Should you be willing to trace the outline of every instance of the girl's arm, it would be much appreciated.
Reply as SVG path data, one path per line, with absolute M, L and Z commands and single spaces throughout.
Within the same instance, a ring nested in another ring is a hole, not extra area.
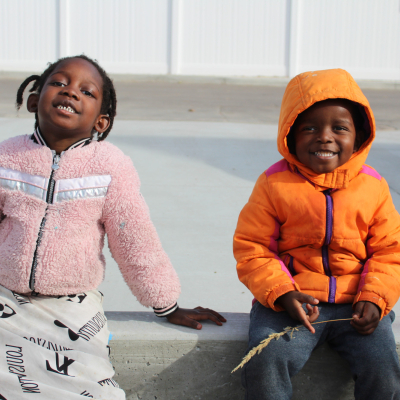
M 155 228 L 150 219 L 149 211 L 143 197 L 140 193 L 140 182 L 136 171 L 129 157 L 123 156 L 124 158 L 118 167 L 118 171 L 113 175 L 106 198 L 103 214 L 103 220 L 111 253 L 116 261 L 127 284 L 141 304 L 155 308 L 157 315 L 166 316 L 170 322 L 195 328 L 201 330 L 201 324 L 195 321 L 209 319 L 220 325 L 225 322 L 224 318 L 214 311 L 199 307 L 193 310 L 185 310 L 175 306 L 180 293 L 180 285 L 178 277 L 167 255 L 163 249 Z
M 103 211 L 103 220 L 108 239 L 109 246 L 113 257 L 116 261 L 125 280 L 132 292 L 143 305 L 162 309 L 167 308 L 175 304 L 180 294 L 180 285 L 178 277 L 167 255 L 164 251 L 154 226 L 151 221 L 148 208 L 140 192 L 140 182 L 136 171 L 130 159 L 123 155 L 117 170 L 112 176 Z

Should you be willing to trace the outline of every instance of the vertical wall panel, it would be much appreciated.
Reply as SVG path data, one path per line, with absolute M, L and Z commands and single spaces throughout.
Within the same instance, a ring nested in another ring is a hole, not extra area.
M 300 41 L 301 45 L 299 67 L 300 71 L 340 67 L 349 70 L 355 77 L 363 79 L 376 79 L 376 78 L 396 80 L 400 79 L 400 5 L 398 0 L 334 0 L 304 0 L 301 12 L 301 20 Z
M 71 20 L 71 54 L 84 53 L 99 60 L 104 67 L 113 72 L 130 73 L 154 73 L 163 74 L 168 72 L 168 8 L 169 4 L 168 0 L 134 0 L 70 0 L 74 16 Z
M 254 0 L 250 1 L 236 0 L 186 0 L 181 3 L 183 8 L 182 26 L 181 70 L 183 74 L 254 75 L 286 75 L 286 48 L 287 2 L 282 0 Z
M 2 0 L 0 3 L 0 69 L 6 70 L 34 71 L 46 68 L 46 63 L 55 59 L 57 50 L 56 46 L 58 38 L 56 27 L 58 23 L 57 6 L 55 0 L 37 0 L 33 1 L 19 0 L 6 1 Z
M 164 74 L 168 73 L 192 75 L 287 76 L 303 71 L 339 67 L 347 69 L 358 79 L 375 79 L 400 80 L 400 0 L 137 0 L 0 0 L 0 70 L 41 71 L 47 63 L 61 56 L 84 53 L 98 60 L 111 73 Z

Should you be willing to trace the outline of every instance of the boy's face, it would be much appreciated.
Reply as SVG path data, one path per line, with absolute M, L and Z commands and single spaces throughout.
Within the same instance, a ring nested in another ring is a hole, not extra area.
M 345 102 L 340 99 L 330 99 L 315 104 L 300 114 L 296 120 L 294 127 L 295 147 L 297 156 L 300 162 L 318 174 L 328 173 L 345 164 L 358 149 L 355 143 L 357 134 L 352 114 L 351 107 Z

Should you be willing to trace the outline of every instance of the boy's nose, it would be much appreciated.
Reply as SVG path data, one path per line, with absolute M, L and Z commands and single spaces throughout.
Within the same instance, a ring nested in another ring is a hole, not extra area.
M 323 143 L 328 143 L 333 141 L 333 133 L 331 129 L 330 128 L 326 128 L 322 130 L 321 130 L 318 140 L 322 142 Z

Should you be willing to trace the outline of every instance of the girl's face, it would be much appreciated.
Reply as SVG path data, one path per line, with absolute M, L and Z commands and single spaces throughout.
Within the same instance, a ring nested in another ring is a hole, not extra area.
M 38 113 L 40 131 L 46 140 L 50 142 L 67 140 L 71 144 L 81 139 L 90 138 L 94 129 L 100 133 L 105 131 L 109 124 L 108 116 L 100 114 L 102 102 L 102 93 L 103 81 L 101 75 L 93 65 L 85 60 L 78 58 L 73 58 L 64 61 L 59 64 L 47 79 L 39 96 L 34 94 L 30 96 L 28 103 L 29 111 Z

